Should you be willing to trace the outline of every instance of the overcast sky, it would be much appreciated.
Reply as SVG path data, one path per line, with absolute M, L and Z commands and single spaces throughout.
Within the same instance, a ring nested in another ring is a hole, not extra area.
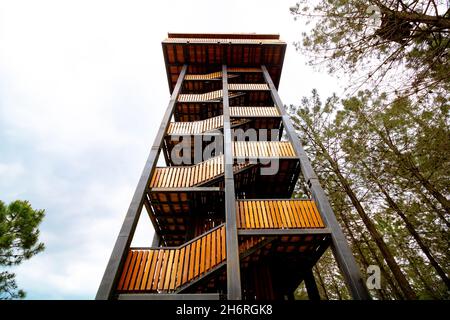
M 19 286 L 27 291 L 29 299 L 90 299 L 94 297 L 169 98 L 169 93 L 161 45 L 168 32 L 241 32 L 278 33 L 288 44 L 280 86 L 280 95 L 285 104 L 296 103 L 315 87 L 325 96 L 338 89 L 337 81 L 304 65 L 305 61 L 291 44 L 300 38 L 303 21 L 295 21 L 288 11 L 296 0 L 280 1 L 111 1 L 72 1 L 0 0 L 0 199 L 7 203 L 16 199 L 28 199 L 36 209 L 46 209 L 46 217 L 41 226 L 41 238 L 47 249 L 15 269 Z M 150 246 L 153 233 L 148 217 L 142 215 L 133 245 Z

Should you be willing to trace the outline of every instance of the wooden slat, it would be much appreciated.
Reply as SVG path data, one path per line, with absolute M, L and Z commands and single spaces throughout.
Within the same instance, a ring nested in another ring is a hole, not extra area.
M 211 265 L 211 233 L 209 233 L 203 238 L 206 238 L 206 247 L 205 264 L 205 271 L 207 271 L 210 269 Z
M 125 280 L 123 289 L 125 290 L 129 290 L 129 285 L 135 265 L 136 260 L 138 253 L 135 251 L 132 252 L 132 257 L 126 279 Z
M 181 249 L 176 249 L 174 255 L 174 259 L 172 269 L 172 273 L 170 277 L 169 288 L 170 289 L 172 290 L 175 289 L 175 285 L 177 277 L 177 275 L 179 267 L 179 257 Z
M 174 258 L 175 250 L 170 250 L 169 253 L 169 257 L 167 265 L 167 271 L 166 269 L 163 285 L 163 289 L 168 291 L 170 283 L 170 278 L 172 274 L 173 262 Z
M 151 273 L 151 269 L 154 265 L 153 262 L 153 258 L 155 252 L 157 252 L 153 250 L 149 250 L 149 253 L 147 258 L 146 267 L 145 265 L 143 280 L 142 280 L 140 289 L 143 290 L 145 289 L 149 278 L 149 274 Z
M 128 253 L 124 267 L 119 281 L 118 290 L 122 290 L 124 288 L 124 284 L 125 278 L 127 274 L 130 264 L 131 259 L 133 255 L 131 249 Z
M 136 281 L 134 285 L 134 290 L 139 290 L 140 286 L 144 273 L 147 262 L 147 258 L 149 253 L 146 249 L 146 251 L 141 251 L 142 253 L 142 257 Z
M 160 274 L 157 288 L 158 290 L 162 290 L 163 289 L 165 277 L 168 265 L 168 260 L 170 252 L 170 250 L 164 250 L 164 255 L 162 261 L 161 273 Z

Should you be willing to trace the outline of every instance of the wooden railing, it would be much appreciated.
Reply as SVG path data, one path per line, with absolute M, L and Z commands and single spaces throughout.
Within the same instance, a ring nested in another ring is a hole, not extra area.
M 215 101 L 219 102 L 223 97 L 223 90 L 216 90 L 214 91 L 213 91 L 201 94 L 180 94 L 177 101 L 180 102 L 200 102 Z M 229 98 L 231 98 L 242 95 L 241 94 L 241 93 L 229 93 Z
M 185 80 L 218 80 L 222 79 L 222 73 L 220 70 L 219 72 L 215 72 L 206 74 L 189 74 L 185 75 Z M 228 73 L 228 78 L 233 78 L 237 77 L 237 75 L 229 74 Z
M 276 107 L 264 107 L 254 106 L 256 107 L 248 106 L 244 106 L 240 107 L 230 107 L 230 116 L 233 117 L 276 117 L 280 116 L 280 115 Z
M 295 152 L 292 145 L 289 141 L 237 141 L 233 143 L 233 156 L 237 158 L 261 158 L 268 157 L 266 158 L 275 157 L 295 157 Z
M 209 92 L 200 94 L 180 94 L 178 97 L 178 102 L 197 102 L 216 101 L 220 101 L 223 97 L 223 90 L 217 90 Z M 240 84 L 229 84 L 229 91 L 268 91 L 270 90 L 267 84 L 259 84 L 244 83 Z M 229 99 L 241 95 L 241 93 L 229 92 Z
M 263 83 L 258 84 L 250 83 L 238 83 L 240 84 L 235 83 L 231 83 L 227 85 L 229 90 L 238 91 L 245 91 L 252 90 L 257 91 L 264 90 L 270 90 L 267 84 Z
M 226 260 L 226 238 L 224 224 L 221 225 L 179 247 L 173 248 L 164 248 L 130 249 L 123 268 L 117 287 L 118 291 L 137 292 L 174 291 L 191 281 L 205 274 L 211 270 L 217 267 Z
M 197 134 L 221 128 L 223 127 L 223 116 L 218 116 L 199 121 L 187 122 L 174 122 L 170 123 L 167 133 L 170 134 Z
M 223 115 L 214 117 L 203 120 L 188 122 L 170 122 L 168 129 L 167 134 L 178 134 L 182 135 L 187 134 L 189 135 L 194 134 L 198 134 L 213 130 L 223 128 Z M 275 107 L 230 107 L 230 113 L 231 117 L 278 117 L 279 113 Z M 237 119 L 231 120 L 237 124 L 239 123 Z
M 279 229 L 302 228 L 323 228 L 325 227 L 314 201 L 310 200 L 236 200 L 237 223 L 238 229 Z
M 184 188 L 198 186 L 206 183 L 224 174 L 224 160 L 223 155 L 221 155 L 191 166 L 187 166 L 165 167 L 164 168 L 158 167 L 155 170 L 150 183 L 150 188 Z M 233 168 L 235 172 L 251 165 L 247 163 L 243 163 L 241 164 L 236 164 Z

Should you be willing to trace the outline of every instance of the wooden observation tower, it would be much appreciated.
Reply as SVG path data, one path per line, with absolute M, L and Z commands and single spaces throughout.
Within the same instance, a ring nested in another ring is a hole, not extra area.
M 354 300 L 370 298 L 354 259 L 329 203 L 289 119 L 277 91 L 280 80 L 286 46 L 275 34 L 172 34 L 162 43 L 171 98 L 116 242 L 97 294 L 97 299 L 195 299 L 264 300 L 292 298 L 294 290 L 304 280 L 311 299 L 318 299 L 318 292 L 313 278 L 312 268 L 327 248 L 331 247 Z M 140 213 L 148 214 L 156 231 L 151 248 L 130 248 Z M 303 179 L 309 188 L 312 199 L 291 199 L 297 179 Z M 163 157 L 167 166 L 157 167 L 159 156 Z

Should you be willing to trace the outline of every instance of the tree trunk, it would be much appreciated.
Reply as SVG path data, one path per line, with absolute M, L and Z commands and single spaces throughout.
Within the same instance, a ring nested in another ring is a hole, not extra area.
M 341 214 L 340 215 L 342 221 L 343 221 L 347 231 L 351 239 L 353 245 L 357 250 L 364 266 L 366 270 L 367 270 L 370 264 L 367 260 L 360 246 L 358 241 L 354 235 L 352 230 L 346 217 L 344 213 L 343 213 Z M 387 300 L 382 288 L 375 291 L 381 296 L 379 297 L 383 300 Z M 381 266 L 380 269 L 381 271 Z
M 365 234 L 366 233 L 361 232 L 360 234 L 363 241 L 365 243 L 375 262 L 380 268 L 382 275 L 386 280 L 389 284 L 390 288 L 392 289 L 394 298 L 401 300 L 404 300 L 404 296 L 402 294 L 399 290 L 396 284 L 387 270 L 386 270 L 382 261 L 372 247 L 370 242 L 367 238 Z M 353 219 L 352 221 L 356 224 L 356 223 Z
M 430 263 L 436 271 L 439 276 L 446 285 L 449 290 L 450 288 L 450 280 L 444 271 L 439 264 L 434 258 L 429 249 L 425 244 L 413 225 L 409 220 L 404 213 L 393 199 L 392 199 L 387 191 L 379 180 L 369 169 L 363 161 L 362 164 L 378 187 L 381 192 L 384 196 L 388 204 L 400 217 L 404 222 L 406 227 L 430 262 Z

